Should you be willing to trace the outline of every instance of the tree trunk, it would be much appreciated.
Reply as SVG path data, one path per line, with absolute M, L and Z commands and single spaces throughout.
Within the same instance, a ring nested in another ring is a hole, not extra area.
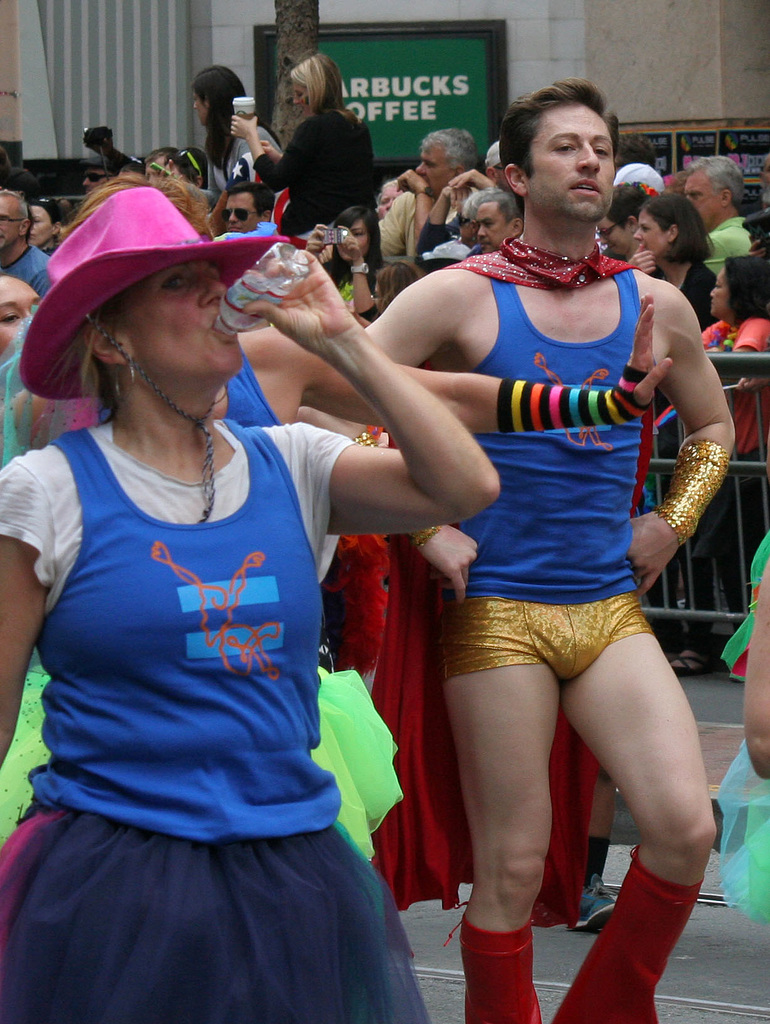
M 317 51 L 319 16 L 319 0 L 275 0 L 277 49 L 276 56 L 277 77 L 275 105 L 272 116 L 272 124 L 283 146 L 290 140 L 300 119 L 298 109 L 293 106 L 290 71 L 298 62 Z

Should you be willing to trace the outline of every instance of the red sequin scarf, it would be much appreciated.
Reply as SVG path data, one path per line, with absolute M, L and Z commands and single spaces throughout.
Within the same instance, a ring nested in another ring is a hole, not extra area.
M 527 244 L 517 239 L 507 239 L 498 251 L 472 256 L 454 266 L 486 276 L 512 283 L 540 289 L 573 288 L 584 286 L 630 268 L 628 263 L 603 256 L 597 245 L 587 257 L 577 260 Z

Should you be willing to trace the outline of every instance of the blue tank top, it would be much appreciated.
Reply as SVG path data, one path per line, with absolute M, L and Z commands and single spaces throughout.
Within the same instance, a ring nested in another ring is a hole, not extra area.
M 38 644 L 42 662 L 52 679 L 45 691 L 44 739 L 52 754 L 49 764 L 33 779 L 36 796 L 44 805 L 90 811 L 133 826 L 213 844 L 321 830 L 335 821 L 340 801 L 334 777 L 314 764 L 309 751 L 319 743 L 317 654 L 321 603 L 313 555 L 304 528 L 295 489 L 281 455 L 259 427 L 246 430 L 227 424 L 246 446 L 251 484 L 246 502 L 234 514 L 220 521 L 188 525 L 160 522 L 139 510 L 120 487 L 100 449 L 86 430 L 63 435 L 56 442 L 71 464 L 83 508 L 83 545 L 58 602 L 48 615 Z
M 461 527 L 478 541 L 478 557 L 470 569 L 468 596 L 494 596 L 548 603 L 585 603 L 634 590 L 631 568 L 626 556 L 631 537 L 630 512 L 640 438 L 640 421 L 627 424 L 510 435 L 486 434 L 477 437 L 501 475 L 501 498 Z M 619 290 L 621 313 L 618 326 L 609 336 L 583 344 L 551 340 L 536 329 L 525 312 L 515 284 L 491 281 L 499 315 L 499 332 L 493 349 L 475 369 L 481 373 L 569 385 L 606 387 L 617 381 L 630 353 L 640 298 L 632 270 L 613 276 Z
M 227 388 L 228 398 L 227 419 L 247 427 L 280 425 L 280 422 L 266 399 L 256 376 L 244 353 L 241 370 L 228 383 Z

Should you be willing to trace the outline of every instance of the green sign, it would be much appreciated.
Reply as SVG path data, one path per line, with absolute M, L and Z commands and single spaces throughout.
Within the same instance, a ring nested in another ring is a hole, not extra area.
M 431 131 L 452 127 L 468 129 L 473 135 L 482 155 L 490 143 L 487 120 L 490 100 L 485 56 L 485 42 L 481 39 L 421 38 L 413 40 L 322 40 L 322 48 L 341 68 L 347 106 L 368 124 L 378 159 L 414 158 L 419 152 L 420 140 Z
M 481 155 L 498 135 L 499 124 L 507 105 L 507 69 L 504 21 L 473 22 L 425 22 L 402 25 L 372 25 L 324 26 L 319 33 L 318 48 L 338 63 L 343 79 L 346 105 L 369 125 L 376 160 L 381 163 L 412 165 L 419 159 L 420 140 L 431 131 L 452 127 L 466 129 L 474 136 Z M 272 109 L 275 86 L 275 28 L 257 27 L 255 31 L 255 62 L 257 94 L 262 109 Z

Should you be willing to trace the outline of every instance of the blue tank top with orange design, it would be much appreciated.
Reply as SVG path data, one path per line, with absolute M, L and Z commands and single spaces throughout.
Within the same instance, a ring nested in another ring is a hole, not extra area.
M 630 513 L 640 438 L 640 420 L 627 424 L 509 435 L 484 434 L 477 437 L 501 475 L 501 496 L 494 504 L 463 524 L 462 529 L 478 541 L 478 559 L 471 565 L 468 596 L 494 596 L 548 603 L 582 603 L 614 596 L 635 589 L 627 553 L 631 538 Z M 640 299 L 632 270 L 613 276 L 619 290 L 621 315 L 616 329 L 606 337 L 584 343 L 561 342 L 548 338 L 534 327 L 523 307 L 516 285 L 495 280 L 491 281 L 499 315 L 499 334 L 489 355 L 474 369 L 480 373 L 576 386 L 609 386 L 618 380 L 630 353 Z
M 46 619 L 39 643 L 41 659 L 52 679 L 45 692 L 44 739 L 52 754 L 50 762 L 33 780 L 36 797 L 43 805 L 93 812 L 135 827 L 206 842 L 218 843 L 320 830 L 335 822 L 340 800 L 333 776 L 316 766 L 308 753 L 319 741 L 317 649 L 320 626 L 320 597 L 313 554 L 303 526 L 297 495 L 283 458 L 261 428 L 244 429 L 228 424 L 245 445 L 251 474 L 248 500 L 232 515 L 216 522 L 182 525 L 159 521 L 139 510 L 122 490 L 101 451 L 86 430 L 64 435 L 56 442 L 70 462 L 84 511 L 81 550 L 59 600 Z

